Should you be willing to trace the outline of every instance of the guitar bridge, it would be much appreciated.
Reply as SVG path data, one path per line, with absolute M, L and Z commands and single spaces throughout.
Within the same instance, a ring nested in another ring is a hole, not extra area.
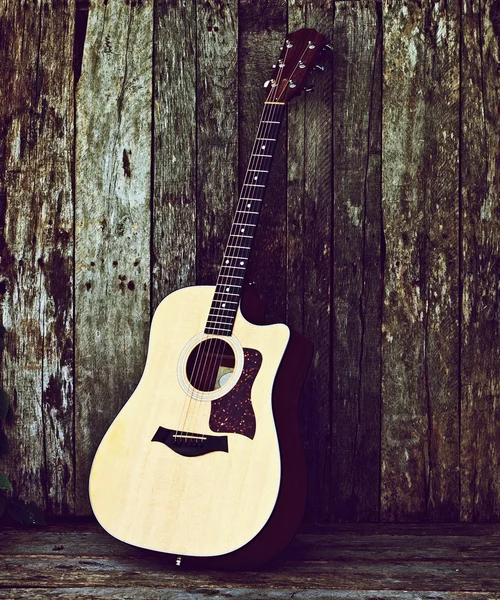
M 228 452 L 227 436 L 216 436 L 205 434 L 168 429 L 160 426 L 151 440 L 159 442 L 164 444 L 175 452 L 183 456 L 200 456 L 211 452 L 218 451 Z

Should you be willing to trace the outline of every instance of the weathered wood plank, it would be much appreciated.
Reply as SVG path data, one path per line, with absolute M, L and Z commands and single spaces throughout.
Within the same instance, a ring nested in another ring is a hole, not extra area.
M 247 166 L 253 146 L 266 94 L 262 84 L 272 76 L 272 65 L 276 63 L 286 32 L 286 0 L 261 0 L 239 3 L 239 53 L 239 188 L 243 184 Z M 283 322 L 285 318 L 286 273 L 286 138 L 286 121 L 284 121 L 276 149 L 260 220 L 248 269 L 247 280 L 255 282 L 258 292 L 266 304 L 266 323 Z
M 447 560 L 452 557 L 461 562 L 471 560 L 488 562 L 498 560 L 500 525 L 481 528 L 474 524 L 428 527 L 423 526 L 402 527 L 398 524 L 385 524 L 373 528 L 360 524 L 347 527 L 332 526 L 330 533 L 299 533 L 281 558 L 288 563 L 295 563 L 299 570 L 301 563 L 309 561 L 359 561 L 384 562 L 403 560 L 430 561 Z M 120 542 L 93 523 L 81 526 L 62 526 L 56 525 L 38 529 L 6 529 L 2 531 L 1 556 L 16 555 L 82 556 L 83 550 L 86 557 L 102 557 L 157 558 L 157 555 Z M 282 561 L 276 561 L 277 569 Z
M 215 285 L 238 196 L 238 57 L 237 53 L 238 33 L 237 3 L 233 0 L 222 1 L 208 0 L 197 6 L 197 151 L 197 283 Z
M 267 599 L 278 600 L 318 600 L 330 599 L 347 600 L 372 600 L 376 599 L 397 600 L 492 600 L 491 592 L 460 592 L 420 591 L 414 592 L 378 590 L 357 591 L 349 590 L 341 590 L 333 591 L 329 589 L 318 590 L 300 591 L 294 589 L 274 590 L 267 590 L 247 588 L 235 589 L 199 589 L 195 590 L 189 589 L 166 590 L 162 588 L 146 588 L 142 587 L 124 588 L 82 588 L 75 587 L 58 589 L 38 588 L 15 588 L 16 599 L 42 600 L 46 598 L 58 598 L 66 600 L 85 598 L 116 600 L 225 600 L 229 597 L 241 600 L 263 600 Z M 4 591 L 0 590 L 0 599 L 6 599 L 11 600 L 13 591 L 9 589 Z
M 154 28 L 154 147 L 153 155 L 154 171 L 152 217 L 153 232 L 152 301 L 154 309 L 165 296 L 175 290 L 195 283 L 196 219 L 196 34 L 195 2 L 168 3 L 157 1 L 155 5 Z
M 303 563 L 298 568 L 296 563 L 282 563 L 277 571 L 272 569 L 248 572 L 193 571 L 186 569 L 175 569 L 173 556 L 169 565 L 164 559 L 102 557 L 98 559 L 85 556 L 73 557 L 31 556 L 28 562 L 25 557 L 8 556 L 3 558 L 0 568 L 0 587 L 4 588 L 22 580 L 24 587 L 97 587 L 204 588 L 215 590 L 222 588 L 246 588 L 250 579 L 253 589 L 326 589 L 337 590 L 350 589 L 361 590 L 380 589 L 460 591 L 495 591 L 500 589 L 500 572 L 496 562 L 470 561 L 460 563 L 452 557 L 442 561 L 414 561 L 398 560 L 397 562 L 333 561 L 316 560 Z
M 32 501 L 54 513 L 66 513 L 74 509 L 73 435 L 73 305 L 72 301 L 73 215 L 72 175 L 74 132 L 73 104 L 74 100 L 73 60 L 74 6 L 71 1 L 27 3 L 3 0 L 0 4 L 0 252 L 0 282 L 1 320 L 7 330 L 5 350 L 1 361 L 3 385 L 9 394 L 16 417 L 15 424 L 9 432 L 10 448 L 5 469 L 12 481 L 16 495 Z
M 325 52 L 321 60 L 326 70 L 320 75 L 311 77 L 311 82 L 316 82 L 316 90 L 313 94 L 295 99 L 289 106 L 288 153 L 289 184 L 288 189 L 287 258 L 287 322 L 313 342 L 315 349 L 311 367 L 306 381 L 301 412 L 301 424 L 308 468 L 309 496 L 306 519 L 314 521 L 331 519 L 330 497 L 332 493 L 331 470 L 331 304 L 332 193 L 332 58 Z M 329 0 L 320 6 L 313 2 L 297 2 L 289 2 L 288 21 L 289 32 L 304 27 L 312 27 L 331 41 L 333 26 L 333 3 Z
M 371 521 L 379 519 L 380 473 L 380 434 L 381 372 L 380 355 L 381 333 L 381 290 L 382 278 L 381 255 L 381 66 L 382 34 L 380 5 L 370 1 L 366 6 L 354 5 L 350 2 L 337 2 L 334 24 L 334 163 L 333 311 L 332 465 L 331 469 L 333 518 L 344 521 Z
M 459 7 L 457 2 L 424 2 L 396 0 L 384 2 L 383 129 L 383 169 L 382 186 L 384 230 L 386 247 L 382 356 L 383 363 L 382 474 L 382 502 L 381 515 L 383 520 L 454 520 L 458 518 L 459 497 L 458 302 L 458 152 L 459 130 Z
M 76 395 L 76 426 L 77 514 L 89 512 L 87 487 L 90 464 L 97 446 L 111 421 L 129 396 L 140 377 L 144 365 L 149 323 L 150 235 L 151 113 L 152 89 L 152 0 L 128 3 L 113 0 L 92 4 L 89 14 L 82 69 L 77 94 L 76 185 L 76 362 L 77 368 Z
M 93 597 L 146 598 L 162 593 L 156 597 L 177 598 L 176 594 L 189 593 L 201 598 L 221 594 L 244 598 L 282 597 L 278 593 L 294 594 L 294 598 L 381 598 L 400 597 L 431 598 L 461 598 L 460 592 L 495 594 L 500 584 L 498 566 L 500 525 L 454 524 L 403 525 L 399 524 L 338 524 L 314 529 L 330 529 L 330 534 L 299 534 L 284 555 L 267 569 L 256 572 L 220 572 L 189 569 L 186 558 L 182 569 L 173 567 L 174 557 L 134 548 L 115 540 L 94 523 L 63 524 L 36 529 L 3 529 L 1 538 L 0 587 L 16 593 L 15 597 L 26 597 L 28 587 L 36 599 L 37 593 L 58 598 L 56 589 L 68 589 L 68 597 L 88 594 Z M 24 586 L 17 590 L 18 581 Z
M 408 535 L 431 536 L 500 536 L 500 523 L 475 523 L 472 527 L 470 523 L 447 522 L 405 523 L 368 522 L 362 523 L 302 524 L 301 533 L 314 534 L 324 534 L 333 533 L 341 535 Z
M 500 3 L 492 1 L 481 3 L 471 0 L 464 0 L 462 12 L 462 144 L 461 148 L 462 220 L 462 308 L 461 387 L 462 391 L 461 438 L 461 518 L 465 520 L 498 520 L 500 516 L 500 437 L 498 427 L 500 420 L 500 279 L 500 83 L 498 75 L 500 56 Z

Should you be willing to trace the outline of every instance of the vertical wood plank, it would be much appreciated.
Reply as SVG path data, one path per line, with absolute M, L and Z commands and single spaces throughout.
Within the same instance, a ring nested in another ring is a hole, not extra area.
M 152 0 L 128 4 L 118 0 L 98 0 L 90 8 L 81 75 L 77 92 L 76 199 L 76 428 L 77 513 L 88 513 L 88 474 L 95 450 L 107 428 L 138 382 L 144 366 L 149 324 L 151 124 L 152 88 Z
M 73 105 L 73 46 L 74 4 L 68 0 L 29 2 L 3 0 L 0 4 L 0 255 L 0 284 L 1 320 L 7 330 L 5 350 L 2 359 L 3 384 L 10 396 L 16 417 L 13 427 L 9 430 L 10 448 L 5 469 L 13 483 L 16 496 L 35 502 L 50 512 L 58 514 L 72 511 L 74 506 L 73 435 L 73 307 L 72 303 L 73 209 L 72 174 L 74 128 Z
M 194 0 L 184 0 L 178 3 L 156 0 L 154 22 L 154 171 L 152 220 L 153 228 L 152 303 L 154 309 L 165 296 L 175 290 L 195 283 L 196 215 L 196 13 Z
M 233 0 L 208 0 L 197 5 L 197 194 L 197 284 L 215 284 L 238 195 L 238 59 L 237 55 L 238 35 L 237 3 Z
M 289 106 L 288 151 L 288 167 L 289 171 L 287 239 L 288 253 L 287 278 L 287 322 L 314 342 L 315 349 L 312 363 L 306 383 L 301 413 L 301 423 L 308 467 L 309 495 L 306 519 L 314 521 L 329 520 L 331 512 L 330 501 L 332 492 L 331 483 L 331 318 L 332 180 L 332 57 L 324 52 L 322 61 L 326 67 L 324 72 L 311 78 L 316 87 L 314 94 L 297 98 Z M 290 0 L 288 18 L 289 32 L 304 27 L 313 27 L 331 41 L 333 26 L 333 2 L 327 1 L 320 6 L 313 2 L 297 2 Z
M 266 95 L 263 83 L 272 77 L 272 65 L 276 63 L 286 32 L 286 2 L 282 0 L 260 1 L 244 1 L 239 4 L 239 186 L 241 190 Z M 283 322 L 285 318 L 286 262 L 286 186 L 287 176 L 286 153 L 286 123 L 284 121 L 276 150 L 271 171 L 248 271 L 247 280 L 255 282 L 259 294 L 266 303 L 266 323 Z
M 464 0 L 462 7 L 462 135 L 461 158 L 462 208 L 462 334 L 461 371 L 462 377 L 461 448 L 461 520 L 491 521 L 500 519 L 500 437 L 498 427 L 500 420 L 500 216 L 500 83 L 498 75 L 498 67 L 500 60 L 500 2 L 496 0 Z
M 355 4 L 337 1 L 334 29 L 334 170 L 333 311 L 332 463 L 331 470 L 332 518 L 343 521 L 373 521 L 379 519 L 380 471 L 380 425 L 381 379 L 380 349 L 381 337 L 381 107 L 381 3 Z
M 459 126 L 459 7 L 457 2 L 386 0 L 384 4 L 383 131 L 383 213 L 386 248 L 383 330 L 382 507 L 382 520 L 456 520 L 459 508 L 458 353 L 458 152 Z

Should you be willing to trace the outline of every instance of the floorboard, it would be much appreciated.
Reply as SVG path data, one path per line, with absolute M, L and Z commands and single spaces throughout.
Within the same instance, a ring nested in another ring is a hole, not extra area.
M 174 566 L 172 557 L 130 547 L 113 539 L 94 522 L 79 521 L 71 523 L 58 522 L 43 528 L 27 529 L 5 528 L 0 531 L 0 599 L 77 598 L 116 599 L 219 599 L 256 600 L 273 599 L 314 600 L 324 598 L 355 600 L 431 600 L 500 599 L 500 524 L 434 524 L 430 525 L 356 524 L 304 528 L 284 554 L 263 570 L 244 572 L 203 571 Z

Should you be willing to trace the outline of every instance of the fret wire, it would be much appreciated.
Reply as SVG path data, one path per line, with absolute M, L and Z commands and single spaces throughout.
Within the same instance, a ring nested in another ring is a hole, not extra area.
M 216 323 L 218 325 L 228 325 L 231 323 L 222 323 L 219 321 L 214 320 L 216 319 L 207 319 L 207 323 Z
M 238 294 L 236 294 L 228 292 L 215 292 L 215 294 L 227 295 L 238 296 L 240 295 Z
M 245 278 L 241 276 L 231 275 L 221 275 L 221 277 L 223 277 L 233 279 L 243 279 Z M 225 286 L 232 285 L 227 282 L 225 283 L 220 284 Z M 234 285 L 234 287 L 242 287 L 239 285 Z
M 214 327 L 210 326 L 206 326 L 205 333 L 215 335 L 231 335 L 232 331 L 231 329 L 218 329 Z

